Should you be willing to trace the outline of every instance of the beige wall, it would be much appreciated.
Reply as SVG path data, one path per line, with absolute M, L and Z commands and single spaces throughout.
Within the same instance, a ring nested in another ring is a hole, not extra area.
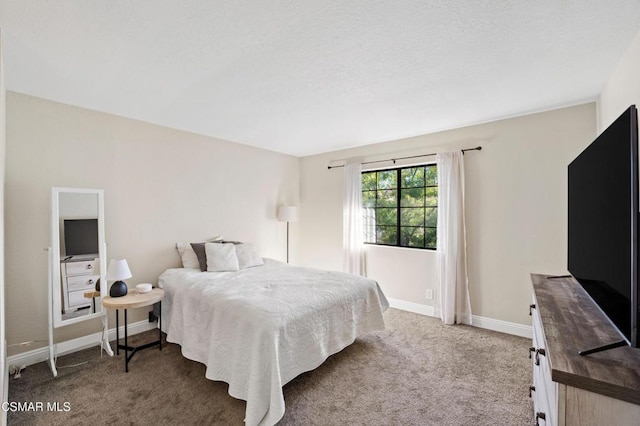
M 285 225 L 276 221 L 277 204 L 298 204 L 299 160 L 294 157 L 97 112 L 9 92 L 7 100 L 6 195 L 6 286 L 7 338 L 9 343 L 47 340 L 47 259 L 43 248 L 50 245 L 49 212 L 51 186 L 103 188 L 105 198 L 105 224 L 109 258 L 126 258 L 134 276 L 127 283 L 155 282 L 164 269 L 181 264 L 174 244 L 178 241 L 198 241 L 218 235 L 235 240 L 252 241 L 264 256 L 283 259 L 285 254 Z M 56 342 L 99 331 L 99 319 L 78 325 L 66 326 L 55 331 Z M 143 309 L 131 316 L 131 322 L 144 319 L 147 313 Z M 43 342 L 21 350 L 28 350 L 43 346 Z
M 603 88 L 598 101 L 598 133 L 600 133 L 605 129 L 621 114 L 633 103 L 640 108 L 640 31 L 621 59 Z
M 362 156 L 365 161 L 471 147 L 482 145 L 483 151 L 466 153 L 466 216 L 468 237 L 469 283 L 473 313 L 480 316 L 523 324 L 530 324 L 527 307 L 530 302 L 529 272 L 557 274 L 566 273 L 566 166 L 595 137 L 595 103 L 583 105 L 468 127 L 450 131 L 302 158 L 300 167 L 301 183 L 301 208 L 298 228 L 300 245 L 295 261 L 303 265 L 340 270 L 342 266 L 342 169 L 326 170 L 330 161 Z M 388 297 L 423 305 L 433 304 L 425 299 L 425 290 L 434 288 L 434 255 L 432 251 L 369 246 L 366 251 L 368 275 L 378 281 Z

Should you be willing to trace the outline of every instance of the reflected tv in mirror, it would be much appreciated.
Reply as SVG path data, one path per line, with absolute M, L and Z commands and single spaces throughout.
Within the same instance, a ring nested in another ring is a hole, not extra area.
M 631 106 L 574 160 L 568 165 L 568 270 L 607 316 L 629 345 L 637 348 L 640 343 L 638 333 L 638 138 L 637 113 L 635 106 Z
M 98 254 L 98 219 L 64 219 L 64 229 L 63 227 L 65 246 L 65 256 L 71 256 L 94 254 Z

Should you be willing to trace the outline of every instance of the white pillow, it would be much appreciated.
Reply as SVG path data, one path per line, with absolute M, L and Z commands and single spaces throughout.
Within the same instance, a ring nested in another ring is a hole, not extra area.
M 243 269 L 251 267 L 260 266 L 264 264 L 263 259 L 259 255 L 255 249 L 252 244 L 247 243 L 241 244 L 235 246 L 237 258 L 238 258 L 239 268 Z
M 181 257 L 182 263 L 184 268 L 200 269 L 200 265 L 197 256 L 194 251 L 190 243 L 176 242 L 176 247 Z M 217 241 L 222 240 L 222 236 L 218 236 L 206 241 Z
M 239 271 L 239 265 L 234 244 L 206 243 L 205 246 L 205 250 L 207 261 L 207 272 Z
M 189 243 L 182 243 L 178 242 L 176 245 L 177 250 L 178 250 L 182 260 L 183 268 L 187 268 L 200 269 L 199 261 L 193 249 Z

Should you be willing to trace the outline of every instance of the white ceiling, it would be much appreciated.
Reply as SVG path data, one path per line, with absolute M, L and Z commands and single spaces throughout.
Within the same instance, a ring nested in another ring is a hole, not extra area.
M 61 0 L 0 0 L 0 23 L 4 40 L 6 83 L 9 90 L 299 156 L 406 137 L 594 100 L 640 28 L 640 2 L 636 0 L 514 0 L 510 1 L 472 0 L 316 0 L 310 1 L 262 0 Z

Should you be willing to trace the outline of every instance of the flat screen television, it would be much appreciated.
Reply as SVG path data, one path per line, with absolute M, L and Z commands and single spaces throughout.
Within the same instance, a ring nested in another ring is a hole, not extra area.
M 66 256 L 73 256 L 91 254 L 98 254 L 98 219 L 64 219 L 64 229 L 63 227 L 65 246 L 65 252 Z
M 638 210 L 638 129 L 636 107 L 632 105 L 577 157 L 568 165 L 568 270 L 605 314 L 624 339 L 618 346 L 627 344 L 637 348 L 640 344 L 638 332 Z

